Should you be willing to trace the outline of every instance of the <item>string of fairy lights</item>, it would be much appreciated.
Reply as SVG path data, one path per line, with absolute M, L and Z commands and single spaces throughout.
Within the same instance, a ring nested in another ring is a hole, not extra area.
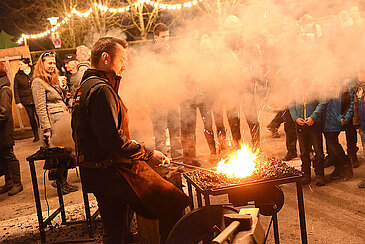
M 66 13 L 66 16 L 59 22 L 50 29 L 40 33 L 34 34 L 22 34 L 21 38 L 17 41 L 18 45 L 28 39 L 35 39 L 44 37 L 59 29 L 63 25 L 67 23 L 71 18 L 72 16 L 77 15 L 78 17 L 85 18 L 89 16 L 92 12 L 98 10 L 106 12 L 115 13 L 123 13 L 129 11 L 131 7 L 136 7 L 141 4 L 147 4 L 156 8 L 171 10 L 179 10 L 183 8 L 189 8 L 194 6 L 198 4 L 198 2 L 202 2 L 204 0 L 194 0 L 176 4 L 172 4 L 160 3 L 156 1 L 150 0 L 139 0 L 132 4 L 123 7 L 117 8 L 111 8 L 104 6 L 101 4 L 94 3 L 93 7 L 90 7 L 87 11 L 82 13 L 74 8 L 68 13 Z

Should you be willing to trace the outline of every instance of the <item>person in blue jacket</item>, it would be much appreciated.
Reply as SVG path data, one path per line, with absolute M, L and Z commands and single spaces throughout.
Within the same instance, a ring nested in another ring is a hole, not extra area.
M 314 87 L 313 82 L 303 80 L 302 82 L 298 81 L 294 82 L 291 91 L 289 105 L 289 109 L 291 116 L 296 123 L 296 133 L 297 133 L 300 150 L 300 156 L 302 163 L 302 170 L 304 173 L 304 178 L 302 182 L 303 186 L 311 182 L 311 160 L 310 155 L 312 144 L 316 155 L 313 165 L 315 169 L 316 181 L 317 186 L 325 186 L 324 167 L 324 162 L 323 143 L 321 119 L 325 103 L 315 92 L 316 90 Z
M 355 94 L 351 80 L 347 79 L 342 82 L 337 82 L 334 87 L 334 94 L 328 101 L 326 105 L 323 123 L 324 125 L 324 132 L 328 153 L 335 166 L 334 170 L 329 177 L 331 179 L 338 179 L 343 178 L 346 180 L 352 179 L 353 175 L 352 167 L 350 158 L 345 153 L 338 139 L 340 132 L 345 129 L 346 125 L 353 123 L 354 109 L 354 100 Z

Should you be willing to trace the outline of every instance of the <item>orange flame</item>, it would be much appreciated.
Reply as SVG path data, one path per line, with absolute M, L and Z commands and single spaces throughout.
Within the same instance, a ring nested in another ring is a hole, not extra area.
M 251 175 L 256 169 L 255 159 L 257 158 L 258 152 L 253 153 L 249 147 L 241 143 L 241 148 L 230 155 L 229 157 L 218 162 L 217 167 L 217 172 L 222 173 L 226 175 L 230 178 L 243 178 Z

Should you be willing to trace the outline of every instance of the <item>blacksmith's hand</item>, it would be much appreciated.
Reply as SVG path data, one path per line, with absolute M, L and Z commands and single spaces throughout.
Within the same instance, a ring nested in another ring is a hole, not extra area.
M 154 149 L 152 157 L 148 160 L 149 162 L 150 163 L 156 166 L 167 164 L 171 163 L 170 162 L 169 158 L 166 157 L 162 152 L 155 150 Z

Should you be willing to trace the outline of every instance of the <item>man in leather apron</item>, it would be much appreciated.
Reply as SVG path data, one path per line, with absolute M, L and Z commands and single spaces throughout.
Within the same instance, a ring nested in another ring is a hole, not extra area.
M 170 162 L 168 158 L 160 152 L 148 150 L 142 145 L 131 139 L 128 128 L 127 109 L 117 93 L 122 73 L 125 69 L 127 43 L 114 37 L 105 37 L 98 40 L 93 46 L 91 56 L 92 68 L 87 70 L 84 75 L 79 88 L 76 93 L 74 110 L 72 116 L 72 127 L 84 190 L 94 193 L 98 203 L 105 232 L 104 242 L 109 243 L 124 243 L 123 237 L 127 229 L 127 205 L 133 208 L 137 213 L 150 218 L 159 218 L 159 211 L 150 211 L 150 206 L 153 201 L 149 197 L 160 194 L 160 190 L 154 188 L 147 193 L 151 194 L 146 197 L 145 192 L 140 192 L 138 187 L 151 185 L 148 179 L 154 178 L 160 180 L 153 170 L 146 163 L 153 166 Z M 148 177 L 140 177 L 140 172 L 148 172 Z M 180 213 L 186 207 L 181 205 Z M 168 185 L 169 189 L 175 190 L 172 186 Z M 151 204 L 145 204 L 148 198 Z

